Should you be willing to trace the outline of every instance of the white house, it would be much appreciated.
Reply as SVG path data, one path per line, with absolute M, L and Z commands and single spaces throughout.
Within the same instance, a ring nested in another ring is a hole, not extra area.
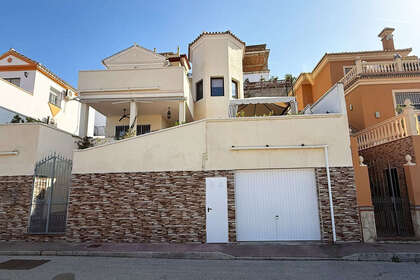
M 74 135 L 79 135 L 82 128 L 80 124 L 83 119 L 86 114 L 81 116 L 82 105 L 78 100 L 78 93 L 76 89 L 53 73 L 40 63 L 25 56 L 13 49 L 11 49 L 0 56 L 0 90 L 1 94 L 0 105 L 0 123 L 9 123 L 16 114 L 23 118 L 28 117 L 46 122 Z M 93 135 L 94 115 L 93 109 L 88 113 L 91 117 L 88 122 L 83 121 L 82 123 L 88 125 L 87 130 L 89 135 Z

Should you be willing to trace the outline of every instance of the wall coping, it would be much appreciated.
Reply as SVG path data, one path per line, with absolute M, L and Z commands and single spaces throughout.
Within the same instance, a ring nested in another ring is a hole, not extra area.
M 215 118 L 203 119 L 176 126 L 163 129 L 145 134 L 134 136 L 126 139 L 122 139 L 111 143 L 107 143 L 92 147 L 84 149 L 78 150 L 74 150 L 74 152 L 82 152 L 99 148 L 111 145 L 122 143 L 126 141 L 130 141 L 139 138 L 166 132 L 172 130 L 179 128 L 184 127 L 190 126 L 202 123 L 231 122 L 256 121 L 279 120 L 303 119 L 315 119 L 336 118 L 340 118 L 345 114 L 337 113 L 332 113 L 330 114 L 319 114 L 297 115 L 275 116 L 250 117 L 230 118 Z

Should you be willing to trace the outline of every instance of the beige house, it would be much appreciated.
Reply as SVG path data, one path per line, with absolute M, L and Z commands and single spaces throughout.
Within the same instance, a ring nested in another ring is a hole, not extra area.
M 189 57 L 183 54 L 170 52 L 160 53 L 146 49 L 136 44 L 107 58 L 102 61 L 105 70 L 79 71 L 79 88 L 81 101 L 105 115 L 107 119 L 105 137 L 118 138 L 124 135 L 130 128 L 135 131 L 137 135 L 170 127 L 175 125 L 207 118 L 228 118 L 230 101 L 244 98 L 243 87 L 243 61 L 245 50 L 245 43 L 228 31 L 213 33 L 203 33 L 189 45 Z M 234 103 L 248 116 L 262 114 L 284 114 L 288 112 L 290 105 L 293 111 L 295 107 L 295 98 L 285 97 L 280 99 L 258 100 L 257 104 L 270 103 L 274 105 L 260 106 L 255 106 L 254 110 L 245 104 L 241 106 L 241 102 Z
M 29 182 L 39 177 L 39 184 L 33 183 L 34 188 L 44 182 L 55 182 L 55 175 L 36 174 L 32 177 L 18 166 L 14 167 L 14 178 L 10 178 L 3 164 L 21 162 L 26 152 L 12 143 L 3 147 L 4 157 L 0 156 L 0 189 L 18 191 L 25 194 L 18 197 L 18 203 L 0 205 L 0 211 L 10 213 L 7 219 L 0 219 L 0 227 L 8 229 L 0 233 L 0 239 L 19 240 L 35 239 L 40 240 L 60 239 L 72 242 L 134 242 L 221 243 L 243 241 L 289 241 L 356 242 L 364 238 L 365 224 L 362 232 L 356 200 L 356 191 L 343 84 L 336 84 L 303 114 L 297 114 L 295 97 L 273 97 L 243 98 L 243 83 L 245 43 L 228 31 L 201 34 L 189 45 L 189 56 L 178 53 L 158 53 L 135 45 L 103 60 L 106 70 L 81 71 L 79 77 L 79 93 L 85 111 L 90 106 L 107 116 L 106 134 L 107 138 L 119 138 L 129 130 L 131 137 L 72 152 L 71 184 L 59 182 L 64 194 L 69 190 L 68 198 L 59 200 L 69 206 L 67 210 L 51 211 L 41 216 L 40 206 L 31 208 L 29 227 L 26 220 L 16 218 L 22 211 L 15 205 L 30 205 Z M 10 189 L 7 182 L 17 181 Z M 51 232 L 62 234 L 50 237 Z M 15 129 L 9 126 L 0 129 Z

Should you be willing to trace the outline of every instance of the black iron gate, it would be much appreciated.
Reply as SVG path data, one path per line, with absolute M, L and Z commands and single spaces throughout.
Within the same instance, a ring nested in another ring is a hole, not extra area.
M 404 170 L 402 165 L 398 166 L 387 161 L 379 160 L 375 160 L 368 163 L 372 200 L 374 208 L 375 220 L 378 238 L 407 237 L 413 236 L 413 229 L 406 183 L 405 178 Z
M 63 233 L 65 230 L 67 211 L 68 196 L 71 182 L 72 161 L 61 156 L 54 154 L 36 163 L 33 185 L 29 224 L 29 233 Z

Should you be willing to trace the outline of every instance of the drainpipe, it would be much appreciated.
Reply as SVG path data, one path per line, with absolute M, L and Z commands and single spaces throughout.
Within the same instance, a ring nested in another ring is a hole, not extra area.
M 333 243 L 336 243 L 336 231 L 334 215 L 334 210 L 332 193 L 331 180 L 329 166 L 328 145 L 324 144 L 320 145 L 307 145 L 301 144 L 303 145 L 279 145 L 245 146 L 231 146 L 231 150 L 235 151 L 246 150 L 260 150 L 283 149 L 324 149 L 325 165 L 327 176 L 328 188 L 329 202 L 331 219 L 333 238 Z
M 328 145 L 324 145 L 324 152 L 326 168 L 328 185 L 329 202 L 330 206 L 331 221 L 332 227 L 333 239 L 333 243 L 336 243 L 336 232 L 334 214 L 333 200 L 332 193 L 331 182 L 329 166 L 328 147 Z

